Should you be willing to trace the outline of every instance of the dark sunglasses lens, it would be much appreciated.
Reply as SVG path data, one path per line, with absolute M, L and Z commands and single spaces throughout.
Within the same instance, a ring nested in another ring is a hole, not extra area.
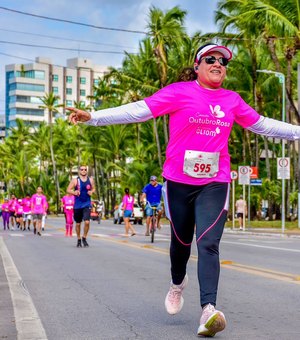
M 205 58 L 205 62 L 208 64 L 213 64 L 218 60 L 219 62 L 222 66 L 226 66 L 228 64 L 229 60 L 227 58 L 223 57 L 218 58 L 218 59 L 216 57 L 212 56 L 208 56 L 206 57 Z
M 223 57 L 221 57 L 220 59 L 219 57 L 219 61 L 222 66 L 226 66 L 228 64 L 229 60 L 227 58 Z
M 216 58 L 213 56 L 209 56 L 205 57 L 205 62 L 208 64 L 214 64 L 216 62 Z

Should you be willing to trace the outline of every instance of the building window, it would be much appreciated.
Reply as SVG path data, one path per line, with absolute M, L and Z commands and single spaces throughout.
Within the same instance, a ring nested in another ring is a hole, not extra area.
M 86 90 L 81 89 L 80 92 L 80 96 L 86 96 Z
M 20 70 L 22 71 L 16 71 L 16 77 L 30 78 L 35 79 L 39 79 L 44 80 L 45 78 L 45 73 L 44 71 L 32 70 L 24 71 Z
M 68 95 L 72 95 L 72 88 L 66 88 L 66 94 Z
M 54 74 L 52 75 L 52 79 L 54 82 L 58 82 L 59 78 L 58 79 L 58 75 Z
M 99 79 L 94 79 L 93 84 L 94 82 L 95 87 L 97 85 L 99 85 Z
M 40 97 L 30 96 L 26 96 L 18 95 L 16 96 L 11 96 L 9 99 L 9 103 L 13 103 L 17 102 L 22 103 L 41 104 L 43 104 L 43 103 Z
M 52 90 L 53 94 L 58 94 L 58 87 L 52 87 Z
M 66 76 L 66 83 L 72 83 L 72 76 Z
M 86 104 L 85 101 L 80 101 L 80 107 L 85 107 Z
M 45 72 L 43 71 L 39 71 L 35 70 L 34 72 L 34 76 L 32 76 L 36 79 L 39 79 L 44 80 L 45 78 Z
M 13 83 L 9 85 L 9 91 L 14 90 L 32 91 L 43 92 L 45 92 L 45 88 L 44 85 L 33 84 L 21 83 Z
M 14 71 L 8 71 L 10 72 L 6 72 L 8 80 L 9 79 L 10 79 L 14 77 L 15 77 Z
M 38 116 L 44 116 L 44 110 L 40 109 L 30 109 L 22 108 L 18 108 L 13 114 L 19 115 L 23 115 Z
M 68 107 L 72 107 L 73 103 L 72 104 L 72 100 L 66 100 L 66 106 Z
M 84 77 L 80 77 L 80 84 L 86 84 L 86 78 Z

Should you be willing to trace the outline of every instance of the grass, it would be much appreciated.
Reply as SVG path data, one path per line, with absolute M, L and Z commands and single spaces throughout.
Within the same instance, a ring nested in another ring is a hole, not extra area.
M 273 230 L 280 229 L 281 231 L 282 226 L 282 222 L 281 220 L 267 221 L 263 220 L 259 221 L 257 220 L 253 220 L 255 221 L 250 221 L 250 227 L 255 228 L 260 228 L 265 229 L 263 228 L 271 229 L 275 229 Z M 285 221 L 285 230 L 292 231 L 298 231 L 300 234 L 300 228 L 298 228 L 298 222 L 297 220 L 295 221 Z M 225 227 L 232 228 L 232 221 L 227 221 L 225 225 Z M 236 220 L 235 224 L 235 228 L 239 227 L 238 226 L 238 221 Z M 249 224 L 247 219 L 246 221 L 246 226 Z

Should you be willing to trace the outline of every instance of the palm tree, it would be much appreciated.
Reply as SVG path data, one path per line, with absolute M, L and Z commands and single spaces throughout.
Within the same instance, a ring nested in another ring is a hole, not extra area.
M 16 119 L 16 127 L 10 129 L 11 132 L 7 140 L 12 140 L 14 146 L 17 153 L 22 151 L 22 157 L 20 157 L 20 163 L 24 159 L 25 172 L 24 181 L 22 179 L 21 184 L 23 193 L 27 186 L 27 182 L 29 178 L 29 167 L 32 163 L 33 157 L 32 158 L 33 150 L 29 146 L 29 142 L 31 135 L 30 130 L 30 126 L 26 125 L 22 119 Z M 15 158 L 18 159 L 18 156 Z
M 61 98 L 52 92 L 48 93 L 50 94 L 45 94 L 45 96 L 40 98 L 44 105 L 38 106 L 43 109 L 48 110 L 48 121 L 50 129 L 50 150 L 54 177 L 56 190 L 56 202 L 57 214 L 60 208 L 60 192 L 58 176 L 57 171 L 56 164 L 53 147 L 53 126 L 52 128 L 53 120 L 53 114 L 59 112 L 58 108 L 65 106 L 62 104 L 57 104 L 57 101 Z
M 252 49 L 254 57 L 256 56 L 255 50 L 261 48 L 269 51 L 272 63 L 267 69 L 274 69 L 278 72 L 286 74 L 286 91 L 288 100 L 287 111 L 287 121 L 290 122 L 292 114 L 296 114 L 296 118 L 300 121 L 300 117 L 295 106 L 292 98 L 293 86 L 292 76 L 293 64 L 292 62 L 296 53 L 300 48 L 300 35 L 299 26 L 300 8 L 298 0 L 283 1 L 275 0 L 268 1 L 264 0 L 249 1 L 243 0 L 225 0 L 219 2 L 218 6 L 219 10 L 216 16 L 217 20 L 221 20 L 223 32 L 227 28 L 231 26 L 236 30 L 238 35 L 251 41 L 247 44 L 252 46 L 255 38 L 256 45 Z M 256 85 L 256 74 L 257 67 L 256 58 L 253 58 L 254 73 L 253 77 Z M 288 181 L 288 192 L 287 197 L 289 196 L 290 186 L 290 181 Z M 288 143 L 288 154 L 290 154 L 290 147 L 291 143 Z M 298 177 L 300 183 L 300 171 Z M 256 99 L 260 98 L 257 93 Z M 268 146 L 266 140 L 264 145 Z
M 107 77 L 118 81 L 118 85 L 114 87 L 118 94 L 122 93 L 124 98 L 128 101 L 137 101 L 156 92 L 160 87 L 159 82 L 159 78 L 155 61 L 153 54 L 153 50 L 150 39 L 146 38 L 139 45 L 139 55 L 127 54 L 127 55 L 123 63 L 123 67 L 121 71 L 113 69 Z M 162 167 L 162 148 L 156 119 L 153 119 L 153 134 L 154 134 L 157 146 L 157 151 L 160 167 Z M 137 125 L 137 134 L 138 144 L 140 141 L 140 129 Z M 126 93 L 126 96 L 123 94 Z
M 153 46 L 153 51 L 156 58 L 161 88 L 167 85 L 168 57 L 168 52 L 172 45 L 180 44 L 182 37 L 186 35 L 183 24 L 187 12 L 181 9 L 177 6 L 169 10 L 164 13 L 153 5 L 150 9 L 149 22 L 147 26 L 149 35 Z M 165 144 L 168 144 L 168 133 L 166 116 L 164 116 L 164 128 Z

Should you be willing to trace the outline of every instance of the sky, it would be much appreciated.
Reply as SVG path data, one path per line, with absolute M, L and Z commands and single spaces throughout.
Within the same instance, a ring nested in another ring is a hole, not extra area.
M 218 0 L 163 0 L 35 0 L 27 1 L 21 0 L 0 0 L 0 6 L 8 9 L 0 8 L 0 115 L 4 115 L 5 101 L 5 65 L 12 64 L 25 64 L 33 62 L 37 56 L 50 58 L 55 65 L 66 66 L 66 60 L 70 58 L 83 57 L 91 60 L 94 64 L 117 67 L 122 65 L 124 57 L 124 51 L 137 53 L 139 43 L 146 35 L 141 33 L 96 28 L 64 22 L 66 20 L 100 27 L 134 31 L 145 32 L 150 9 L 152 5 L 164 12 L 176 6 L 187 12 L 185 26 L 189 35 L 193 34 L 198 31 L 205 33 L 217 31 L 214 21 L 214 12 L 217 7 Z M 19 44 L 36 45 L 72 49 L 74 50 L 53 49 L 34 46 L 24 46 Z M 59 19 L 64 21 L 48 20 L 37 16 Z M 13 11 L 18 11 L 36 15 L 25 15 Z M 83 50 L 94 51 L 89 52 Z

